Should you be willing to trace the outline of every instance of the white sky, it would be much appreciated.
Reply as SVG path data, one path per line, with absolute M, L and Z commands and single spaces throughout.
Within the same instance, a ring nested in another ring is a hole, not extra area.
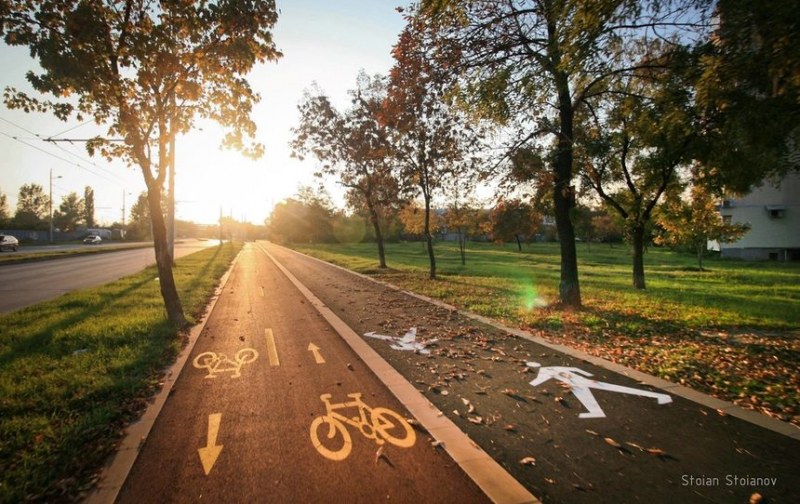
M 274 31 L 275 43 L 285 56 L 277 62 L 259 66 L 249 76 L 250 86 L 263 97 L 251 115 L 258 125 L 257 140 L 265 145 L 266 153 L 260 160 L 252 161 L 233 151 L 219 149 L 221 134 L 212 123 L 204 129 L 178 139 L 176 161 L 176 213 L 178 218 L 207 223 L 217 222 L 221 206 L 227 215 L 261 224 L 275 203 L 294 194 L 300 184 L 314 184 L 315 160 L 301 162 L 290 158 L 291 128 L 297 125 L 296 108 L 304 90 L 316 82 L 341 108 L 347 105 L 347 90 L 354 87 L 358 70 L 363 69 L 370 74 L 388 72 L 392 65 L 390 51 L 403 27 L 402 17 L 394 8 L 406 4 L 405 0 L 277 0 L 281 13 Z M 99 158 L 89 158 L 82 143 L 46 143 L 37 137 L 85 138 L 104 133 L 91 124 L 82 127 L 76 122 L 64 123 L 48 115 L 9 110 L 0 104 L 0 190 L 7 195 L 11 213 L 15 211 L 19 187 L 26 183 L 39 183 L 48 191 L 50 169 L 54 172 L 53 195 L 54 209 L 61 201 L 61 196 L 73 191 L 82 196 L 85 185 L 91 185 L 95 192 L 96 219 L 107 225 L 121 219 L 124 193 L 127 209 L 145 187 L 140 170 L 118 162 L 108 163 Z M 9 48 L 0 42 L 0 88 L 11 86 L 27 90 L 24 74 L 35 65 L 25 48 Z M 337 202 L 341 202 L 341 193 L 333 181 L 326 184 Z M 62 135 L 67 129 L 80 126 Z

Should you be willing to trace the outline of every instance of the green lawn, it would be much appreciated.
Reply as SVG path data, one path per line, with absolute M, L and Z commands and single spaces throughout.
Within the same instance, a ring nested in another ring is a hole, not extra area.
M 92 484 L 91 478 L 112 451 L 124 425 L 143 410 L 148 396 L 158 387 L 161 371 L 173 361 L 184 341 L 166 319 L 154 265 L 140 273 L 97 288 L 80 291 L 0 317 L 0 502 L 71 500 Z M 221 247 L 211 247 L 178 260 L 174 274 L 186 313 L 197 317 L 213 292 L 214 287 L 242 245 L 229 243 Z
M 516 245 L 468 244 L 466 266 L 461 265 L 458 249 L 455 243 L 436 243 L 438 281 L 427 279 L 428 259 L 421 243 L 387 244 L 388 272 L 377 269 L 377 254 L 374 244 L 354 244 L 298 246 L 298 250 L 489 317 L 524 328 L 549 339 L 675 381 L 800 425 L 800 282 L 800 264 L 794 263 L 760 262 L 714 259 L 703 261 L 707 271 L 698 271 L 695 256 L 652 246 L 645 255 L 647 291 L 632 290 L 631 258 L 627 247 L 578 244 L 579 268 L 584 309 L 576 312 L 561 311 L 550 306 L 557 301 L 560 272 L 560 260 L 558 244 L 531 244 L 518 253 Z

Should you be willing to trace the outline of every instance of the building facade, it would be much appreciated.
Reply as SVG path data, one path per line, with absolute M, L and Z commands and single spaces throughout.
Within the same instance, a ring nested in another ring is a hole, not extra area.
M 766 182 L 742 197 L 724 199 L 719 210 L 724 221 L 734 223 L 748 223 L 751 229 L 736 242 L 717 244 L 722 257 L 727 257 L 756 260 L 800 261 L 800 174 L 792 173 L 781 179 L 777 185 Z

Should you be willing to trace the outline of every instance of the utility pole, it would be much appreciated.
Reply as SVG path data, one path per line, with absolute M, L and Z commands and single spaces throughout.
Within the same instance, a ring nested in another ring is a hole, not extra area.
M 52 243 L 53 241 L 53 217 L 52 200 L 53 196 L 52 195 L 53 178 L 52 167 L 49 173 L 49 242 Z M 57 176 L 54 178 L 62 178 L 62 176 Z

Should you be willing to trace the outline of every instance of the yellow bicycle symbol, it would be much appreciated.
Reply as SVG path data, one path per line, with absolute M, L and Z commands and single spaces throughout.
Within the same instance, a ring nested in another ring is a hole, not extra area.
M 237 378 L 241 376 L 241 367 L 245 364 L 251 363 L 258 357 L 258 353 L 255 349 L 249 348 L 238 350 L 233 359 L 229 359 L 225 354 L 212 352 L 204 352 L 198 355 L 193 362 L 194 367 L 200 369 L 207 369 L 208 373 L 204 378 L 215 378 L 219 374 L 227 372 L 232 372 L 231 378 Z
M 361 393 L 348 394 L 352 401 L 335 404 L 330 403 L 331 394 L 324 394 L 320 396 L 326 408 L 326 414 L 314 419 L 310 427 L 311 442 L 320 454 L 332 460 L 340 461 L 348 457 L 352 449 L 352 440 L 345 423 L 355 427 L 366 437 L 373 440 L 380 446 L 386 441 L 396 446 L 406 448 L 413 446 L 416 440 L 416 435 L 410 424 L 399 414 L 387 408 L 380 407 L 372 408 L 366 405 L 361 399 Z M 335 410 L 353 407 L 358 408 L 358 415 L 351 418 L 346 417 Z M 324 436 L 320 437 L 320 430 L 327 423 L 327 432 L 323 431 Z M 329 448 L 323 445 L 323 441 L 329 446 L 334 443 L 334 448 Z

